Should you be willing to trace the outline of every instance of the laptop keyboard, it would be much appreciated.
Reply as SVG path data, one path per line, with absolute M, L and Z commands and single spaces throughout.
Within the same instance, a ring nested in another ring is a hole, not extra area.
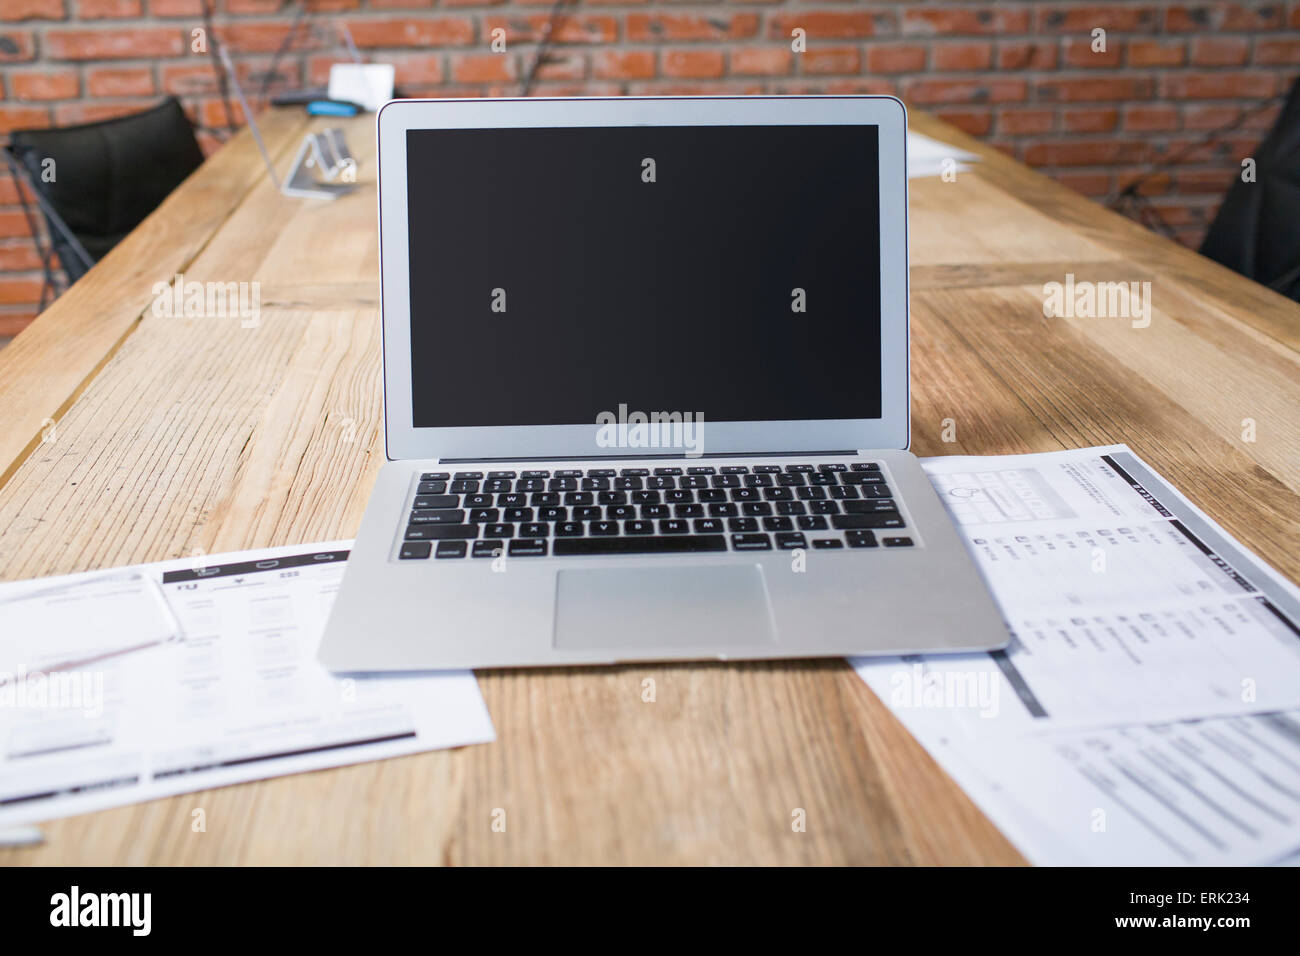
M 517 557 L 620 555 L 811 549 L 825 550 L 912 546 L 912 539 L 901 533 L 906 524 L 878 463 L 845 463 L 538 470 L 429 472 L 421 474 L 398 557 L 404 560 Z

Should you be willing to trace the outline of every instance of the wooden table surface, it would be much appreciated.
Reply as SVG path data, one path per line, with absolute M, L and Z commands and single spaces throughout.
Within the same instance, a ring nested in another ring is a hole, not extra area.
M 283 198 L 272 188 L 246 132 L 217 154 L 132 235 L 0 353 L 0 579 L 18 579 L 247 548 L 352 537 L 382 458 L 373 118 L 345 122 L 363 189 L 331 204 Z M 44 848 L 0 851 L 0 864 L 440 863 L 1017 863 L 1022 859 L 841 660 L 819 662 L 702 664 L 480 673 L 478 679 L 500 738 L 494 743 L 224 788 L 51 822 Z M 1300 572 L 1300 307 L 1057 186 L 925 115 L 913 114 L 913 127 L 983 156 L 972 172 L 911 183 L 913 450 L 922 455 L 1021 453 L 1125 442 L 1248 546 L 1295 581 Z M 247 330 L 235 319 L 158 318 L 151 314 L 152 286 L 180 274 L 202 281 L 261 281 L 262 324 Z M 1151 281 L 1154 321 L 1138 330 L 1125 320 L 1043 317 L 1043 283 L 1076 280 Z M 297 112 L 275 112 L 263 122 L 267 145 L 283 169 L 312 121 Z M 191 809 L 205 808 L 207 832 L 191 833 Z M 507 832 L 492 831 L 493 809 L 507 810 Z M 656 680 L 656 702 L 641 701 L 643 678 Z M 791 831 L 794 809 L 806 811 L 806 833 Z M 942 441 L 948 419 L 956 442 Z

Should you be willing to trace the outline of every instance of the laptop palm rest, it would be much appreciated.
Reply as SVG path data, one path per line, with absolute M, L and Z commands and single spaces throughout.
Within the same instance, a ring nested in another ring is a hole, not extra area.
M 631 567 L 563 570 L 558 573 L 554 644 L 557 649 L 617 652 L 621 647 L 643 652 L 653 648 L 706 648 L 714 646 L 775 644 L 777 640 L 762 570 L 758 565 L 678 566 L 674 567 Z

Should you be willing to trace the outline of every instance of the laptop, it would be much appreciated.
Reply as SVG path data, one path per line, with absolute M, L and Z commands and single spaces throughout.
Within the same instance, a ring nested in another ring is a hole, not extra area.
M 379 473 L 318 653 L 328 669 L 352 672 L 979 651 L 1005 646 L 1007 630 L 962 542 L 909 446 L 906 114 L 893 97 L 813 97 L 394 100 L 378 116 L 385 462 Z

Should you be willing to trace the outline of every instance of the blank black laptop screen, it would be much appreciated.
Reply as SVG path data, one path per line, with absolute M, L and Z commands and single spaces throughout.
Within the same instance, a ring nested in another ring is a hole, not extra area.
M 878 129 L 873 126 L 666 127 L 413 130 L 407 133 L 413 411 L 415 427 L 592 424 L 603 411 L 691 412 L 710 422 L 879 418 L 881 413 Z

